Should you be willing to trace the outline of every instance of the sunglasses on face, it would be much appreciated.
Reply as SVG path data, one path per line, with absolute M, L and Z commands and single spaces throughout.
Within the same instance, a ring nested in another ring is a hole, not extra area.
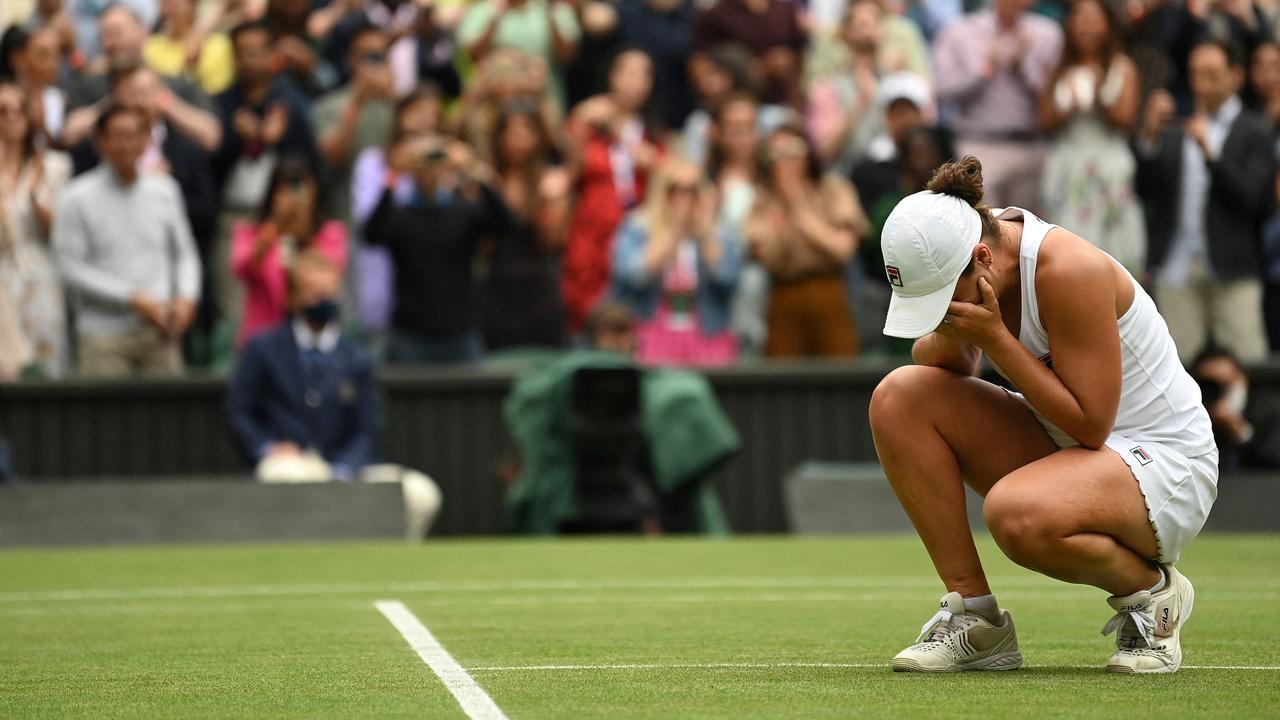
M 693 183 L 674 183 L 668 186 L 668 195 L 689 194 L 694 194 L 697 190 L 697 185 Z

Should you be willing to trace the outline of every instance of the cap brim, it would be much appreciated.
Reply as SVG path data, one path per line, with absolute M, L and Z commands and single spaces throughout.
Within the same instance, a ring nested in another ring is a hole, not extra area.
M 944 319 L 959 279 L 958 275 L 956 278 L 935 292 L 917 297 L 903 297 L 894 292 L 891 297 L 884 329 L 884 335 L 908 339 L 915 339 L 933 332 Z

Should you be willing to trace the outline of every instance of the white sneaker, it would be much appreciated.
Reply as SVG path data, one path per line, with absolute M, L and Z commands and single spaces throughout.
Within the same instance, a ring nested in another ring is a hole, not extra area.
M 1122 597 L 1112 596 L 1107 601 L 1118 613 L 1102 628 L 1104 636 L 1117 631 L 1116 651 L 1106 665 L 1107 671 L 1117 673 L 1172 673 L 1179 669 L 1182 659 L 1180 643 L 1180 630 L 1192 612 L 1194 601 L 1194 589 L 1189 580 L 1171 565 L 1162 565 L 1167 577 L 1165 588 L 1155 593 L 1145 590 Z
M 958 593 L 952 592 L 942 598 L 939 612 L 925 624 L 917 641 L 893 658 L 892 667 L 895 672 L 950 672 L 988 670 L 1013 670 L 1021 667 L 1023 661 L 1018 646 L 1013 622 L 1009 613 L 1001 609 L 1002 622 L 998 627 L 977 614 L 965 613 L 963 597 Z

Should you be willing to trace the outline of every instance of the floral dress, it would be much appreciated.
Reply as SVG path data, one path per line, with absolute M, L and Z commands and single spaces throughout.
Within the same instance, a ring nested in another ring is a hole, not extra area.
M 58 193 L 70 175 L 71 163 L 65 154 L 45 151 L 42 156 L 43 172 L 36 180 L 35 162 L 28 162 L 12 187 L 0 188 L 0 292 L 4 292 L 16 313 L 17 325 L 32 353 L 32 365 L 46 376 L 56 378 L 66 374 L 68 359 L 68 329 L 63 287 L 49 243 L 48 234 L 42 230 L 32 199 L 33 191 L 41 205 L 52 211 Z

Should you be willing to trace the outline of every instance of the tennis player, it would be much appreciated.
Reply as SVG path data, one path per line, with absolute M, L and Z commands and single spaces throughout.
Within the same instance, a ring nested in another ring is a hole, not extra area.
M 1023 662 L 1010 614 L 998 606 L 983 570 L 966 517 L 963 482 L 984 497 L 983 518 L 999 547 L 1017 564 L 1063 581 L 1106 589 L 1114 614 L 1102 634 L 1117 633 L 1116 648 L 1105 669 L 1122 673 L 1176 672 L 1183 658 L 1178 635 L 1193 610 L 1193 585 L 1173 567 L 1185 547 L 1200 531 L 1216 497 L 1217 451 L 1198 387 L 1180 363 L 1166 325 L 1149 296 L 1121 265 L 1084 239 L 1018 208 L 993 210 L 979 204 L 983 194 L 981 163 L 972 155 L 940 167 L 925 191 L 903 199 L 887 219 L 882 236 L 883 255 L 893 294 L 884 333 L 914 339 L 914 365 L 893 370 L 875 389 L 869 415 L 880 462 L 948 591 L 916 642 L 892 659 L 894 671 L 1016 670 Z M 975 377 L 983 354 L 1019 392 L 1011 392 Z

